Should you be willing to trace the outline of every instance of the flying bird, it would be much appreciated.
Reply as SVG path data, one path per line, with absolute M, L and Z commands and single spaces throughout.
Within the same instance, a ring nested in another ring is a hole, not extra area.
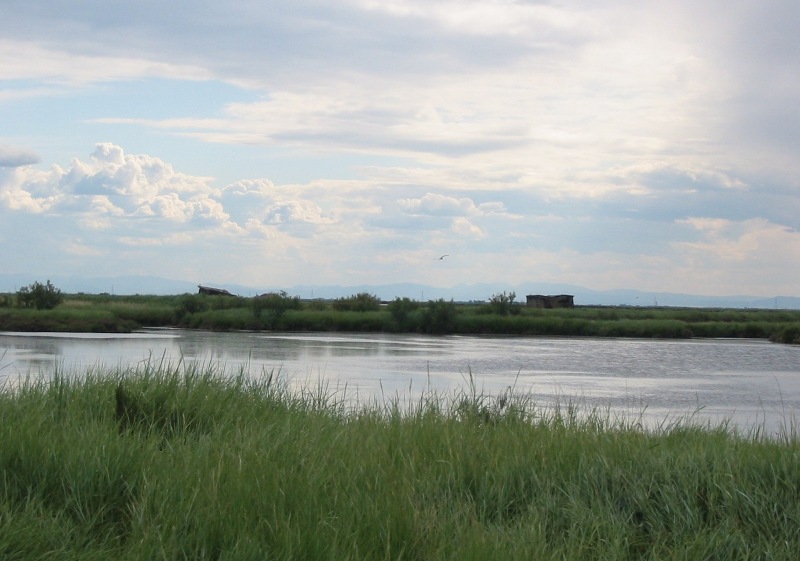
M 444 260 L 445 257 L 449 256 L 449 254 L 445 254 L 441 256 L 437 259 L 440 260 Z

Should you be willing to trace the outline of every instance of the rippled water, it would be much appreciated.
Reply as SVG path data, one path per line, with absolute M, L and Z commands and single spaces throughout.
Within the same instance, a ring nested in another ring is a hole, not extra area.
M 293 385 L 315 385 L 319 382 L 361 400 L 397 397 L 411 400 L 427 389 L 444 393 L 469 386 L 470 380 L 483 392 L 500 392 L 513 385 L 518 392 L 531 393 L 542 406 L 576 400 L 590 407 L 608 408 L 611 413 L 639 415 L 649 424 L 691 415 L 694 420 L 718 422 L 726 419 L 740 428 L 761 426 L 772 433 L 791 428 L 800 409 L 800 348 L 755 340 L 650 340 L 559 338 L 438 337 L 393 335 L 216 333 L 179 330 L 154 330 L 127 335 L 71 334 L 0 334 L 0 378 L 51 375 L 55 367 L 77 372 L 88 366 L 114 367 L 152 360 L 213 362 L 233 371 L 244 365 L 254 377 L 272 371 L 287 377 Z

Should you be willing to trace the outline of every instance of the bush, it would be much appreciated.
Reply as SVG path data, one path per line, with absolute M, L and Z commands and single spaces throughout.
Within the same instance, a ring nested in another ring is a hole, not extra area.
M 219 331 L 236 330 L 255 330 L 264 328 L 263 322 L 253 316 L 251 312 L 246 308 L 231 308 L 233 309 L 209 310 L 187 316 L 184 320 L 184 326 L 194 329 L 203 329 Z
M 300 308 L 300 301 L 299 297 L 289 297 L 285 290 L 278 293 L 269 293 L 254 297 L 251 301 L 251 307 L 254 314 L 259 319 L 265 310 L 270 312 L 274 318 L 280 318 L 289 309 L 295 310 Z
M 399 297 L 388 304 L 388 309 L 391 314 L 393 319 L 402 327 L 408 323 L 410 314 L 419 308 L 419 303 L 410 299 L 407 297 L 399 298 Z
M 774 342 L 778 342 L 786 344 L 800 344 L 800 327 L 793 325 L 791 326 L 785 327 L 771 336 L 770 340 Z
M 180 298 L 175 311 L 175 321 L 180 324 L 185 322 L 185 318 L 190 315 L 199 313 L 208 310 L 209 307 L 207 299 L 204 295 L 195 295 L 187 294 Z
M 250 298 L 233 295 L 226 295 L 212 296 L 214 295 L 207 297 L 208 307 L 209 310 L 228 310 L 248 307 Z
M 130 302 L 120 301 L 107 304 L 104 308 L 109 310 L 114 316 L 120 320 L 134 321 L 141 326 L 156 327 L 173 325 L 175 317 L 175 306 L 164 303 L 145 304 Z
M 304 308 L 305 309 L 311 311 L 326 311 L 330 309 L 330 305 L 326 300 L 318 298 L 306 302 Z
M 452 332 L 455 326 L 455 322 L 458 311 L 453 300 L 447 301 L 440 299 L 435 301 L 430 301 L 425 309 L 424 318 L 424 330 L 429 333 L 434 333 L 438 334 Z
M 359 312 L 376 311 L 380 310 L 381 301 L 377 296 L 366 293 L 360 293 L 355 295 L 344 298 L 338 298 L 334 300 L 332 306 L 335 311 L 354 311 Z
M 48 310 L 57 307 L 63 300 L 63 296 L 58 288 L 57 288 L 48 280 L 46 284 L 42 284 L 37 281 L 30 285 L 22 288 L 17 293 L 17 302 L 20 307 L 27 308 L 31 308 Z
M 489 306 L 494 313 L 501 315 L 508 315 L 510 312 L 514 303 L 516 296 L 515 292 L 508 293 L 504 292 L 493 295 L 489 301 Z

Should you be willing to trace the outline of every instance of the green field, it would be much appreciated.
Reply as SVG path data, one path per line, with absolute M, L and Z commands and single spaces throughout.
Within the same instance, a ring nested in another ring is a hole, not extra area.
M 220 373 L 210 366 L 151 364 L 141 368 L 59 374 L 50 382 L 29 380 L 0 393 L 0 559 L 107 560 L 450 560 L 797 559 L 800 543 L 800 443 L 789 426 L 782 435 L 735 434 L 724 427 L 697 427 L 678 421 L 647 433 L 634 422 L 564 404 L 562 408 L 539 409 L 529 396 L 476 394 L 428 395 L 411 405 L 395 403 L 355 405 L 322 387 L 290 392 L 282 380 L 266 374 L 254 382 L 246 373 Z
M 65 296 L 62 303 L 50 310 L 18 307 L 12 295 L 0 295 L 0 331 L 128 332 L 143 327 L 178 327 L 217 330 L 330 331 L 407 333 L 670 338 L 712 337 L 745 338 L 763 338 L 786 343 L 800 343 L 800 311 L 744 309 L 714 309 L 647 307 L 578 307 L 570 309 L 534 309 L 522 305 L 462 304 L 445 301 L 417 302 L 402 298 L 382 305 L 374 296 L 360 295 L 329 301 L 316 300 L 306 301 L 279 294 L 260 299 L 231 296 L 184 295 L 166 296 L 123 296 L 78 294 Z

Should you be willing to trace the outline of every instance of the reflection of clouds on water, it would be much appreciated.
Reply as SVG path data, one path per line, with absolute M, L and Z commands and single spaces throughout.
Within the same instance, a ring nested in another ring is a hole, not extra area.
M 59 354 L 59 346 L 51 342 L 43 341 L 28 340 L 17 346 L 5 345 L 0 360 L 0 380 L 6 381 L 15 380 L 21 377 L 37 377 L 41 375 L 48 376 L 54 369 L 57 364 Z
M 173 337 L 161 333 L 156 332 L 149 334 L 41 333 L 0 333 L 0 348 L 5 349 L 13 368 L 20 376 L 50 376 L 57 369 L 64 372 L 75 372 L 106 367 L 115 368 L 121 364 L 132 365 L 151 359 L 155 356 L 170 355 L 170 342 Z

